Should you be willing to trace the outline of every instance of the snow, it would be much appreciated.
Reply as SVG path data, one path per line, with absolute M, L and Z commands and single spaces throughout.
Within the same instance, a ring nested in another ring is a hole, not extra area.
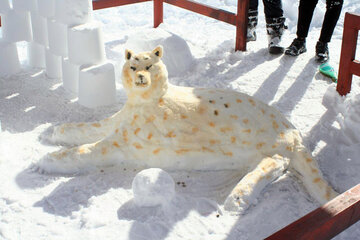
M 92 1 L 90 0 L 55 0 L 55 16 L 56 20 L 60 22 L 69 26 L 73 26 L 82 24 L 86 23 L 91 20 L 92 16 Z
M 46 67 L 45 56 L 45 47 L 42 45 L 35 42 L 29 42 L 28 44 L 27 55 L 28 61 L 28 65 L 35 68 L 44 68 Z
M 175 195 L 175 185 L 174 181 L 169 174 L 165 171 L 161 169 L 157 168 L 149 168 L 151 169 L 146 169 L 138 173 L 134 178 L 132 185 L 132 189 L 134 197 L 134 202 L 137 206 L 142 207 L 153 207 L 159 205 L 168 205 L 171 201 Z
M 87 64 L 87 65 L 94 64 L 99 64 L 105 60 L 105 50 L 102 29 L 98 22 L 94 21 L 79 25 L 68 29 L 68 53 L 69 59 L 72 63 L 80 65 Z
M 46 174 L 37 170 L 37 164 L 44 155 L 61 148 L 48 143 L 44 137 L 52 126 L 63 123 L 100 120 L 118 111 L 127 100 L 119 78 L 120 67 L 115 67 L 117 83 L 116 103 L 109 106 L 90 109 L 79 104 L 77 97 L 63 88 L 61 79 L 48 78 L 44 69 L 27 66 L 28 58 L 26 43 L 20 41 L 17 45 L 22 68 L 22 72 L 0 77 L 0 118 L 2 129 L 0 136 L 0 239 L 157 239 L 262 239 L 319 206 L 307 193 L 294 175 L 287 173 L 265 189 L 252 207 L 241 215 L 234 215 L 222 210 L 225 198 L 243 174 L 235 171 L 168 172 L 175 183 L 175 194 L 167 206 L 146 207 L 135 204 L 132 183 L 139 170 L 116 167 L 93 169 L 78 175 L 62 175 Z M 121 63 L 126 44 L 130 37 L 143 32 L 150 32 L 163 41 L 164 32 L 176 37 L 175 43 L 187 45 L 191 54 L 188 59 L 192 64 L 171 76 L 169 81 L 174 84 L 186 86 L 224 88 L 247 93 L 279 109 L 301 132 L 307 146 L 318 161 L 324 176 L 338 192 L 343 192 L 360 182 L 360 114 L 359 110 L 360 96 L 359 77 L 354 77 L 351 94 L 341 98 L 335 91 L 336 85 L 317 71 L 318 65 L 314 60 L 314 51 L 325 9 L 325 1 L 321 0 L 316 10 L 307 42 L 307 52 L 295 58 L 284 56 L 270 56 L 266 50 L 267 40 L 262 4 L 259 10 L 258 41 L 249 43 L 247 52 L 234 52 L 235 27 L 168 5 L 164 5 L 164 23 L 156 30 L 152 30 L 152 2 L 142 3 L 96 11 L 93 18 L 101 23 L 106 55 L 111 61 Z M 359 1 L 345 1 L 343 11 L 330 44 L 330 63 L 337 69 L 339 62 L 344 14 L 348 11 L 360 13 Z M 289 29 L 284 36 L 284 46 L 289 45 L 295 36 L 297 11 L 292 1 L 283 1 Z M 360 226 L 358 222 L 334 239 L 354 240 L 359 238 Z M 236 0 L 219 1 L 207 0 L 202 2 L 229 11 L 236 12 Z M 173 47 L 164 52 L 165 56 L 182 56 L 182 52 Z M 0 62 L 12 62 L 10 55 L 0 53 Z M 17 63 L 9 63 L 12 68 Z M 187 57 L 181 57 L 182 63 Z
M 45 60 L 46 72 L 46 76 L 50 78 L 60 78 L 61 80 L 62 74 L 62 60 L 61 56 L 54 55 L 50 50 L 51 49 L 46 49 L 45 52 Z
M 77 93 L 79 88 L 79 76 L 80 66 L 71 63 L 68 58 L 63 58 L 62 64 L 63 84 L 64 89 L 71 92 Z
M 68 51 L 67 30 L 68 32 L 67 26 L 58 22 L 53 19 L 48 19 L 47 22 L 48 35 L 49 43 L 49 49 L 53 54 L 64 57 L 65 59 L 68 55 Z
M 101 106 L 114 104 L 116 101 L 116 90 L 115 81 L 116 83 L 114 64 L 110 62 L 104 62 L 104 63 L 96 65 L 89 67 L 83 67 L 80 69 L 79 80 L 79 103 L 86 107 L 93 108 Z
M 0 57 L 1 55 L 0 62 L 0 75 L 11 75 L 20 71 L 20 64 L 18 56 L 18 52 L 16 44 L 14 43 L 7 42 L 6 40 L 0 39 Z M 4 57 L 2 56 L 6 56 L 6 58 Z
M 44 17 L 43 17 L 35 12 L 31 12 L 31 22 L 33 37 L 33 41 L 44 46 L 48 47 L 49 45 L 49 36 L 47 25 L 47 19 Z
M 25 11 L 21 11 L 11 10 L 5 14 L 3 15 L 2 22 L 3 29 L 2 30 L 3 36 L 5 40 L 13 42 L 22 41 L 31 41 L 32 39 L 32 34 L 30 13 Z

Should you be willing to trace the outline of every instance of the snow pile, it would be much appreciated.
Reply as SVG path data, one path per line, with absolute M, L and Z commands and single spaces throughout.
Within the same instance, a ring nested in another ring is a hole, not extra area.
M 128 36 L 128 38 L 125 44 L 125 48 L 133 51 L 137 53 L 151 50 L 155 48 L 159 45 L 162 45 L 164 50 L 164 56 L 162 60 L 166 66 L 170 77 L 176 76 L 180 76 L 187 73 L 191 69 L 194 64 L 194 58 L 186 41 L 182 38 L 173 33 L 172 33 L 160 28 L 156 29 L 145 29 L 134 33 Z
M 175 185 L 174 181 L 169 174 L 161 169 L 157 168 L 151 168 L 142 171 L 137 174 L 134 179 L 132 183 L 132 188 L 134 196 L 134 201 L 136 205 L 143 207 L 150 207 L 160 205 L 166 205 L 171 201 L 175 194 Z

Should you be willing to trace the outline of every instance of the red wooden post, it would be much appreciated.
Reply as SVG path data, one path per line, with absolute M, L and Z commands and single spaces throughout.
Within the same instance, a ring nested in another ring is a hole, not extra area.
M 248 14 L 249 0 L 238 0 L 237 12 L 236 23 L 236 40 L 235 51 L 246 51 L 246 38 L 247 32 L 248 18 Z
M 341 53 L 338 78 L 337 89 L 338 93 L 343 96 L 350 92 L 351 89 L 352 77 L 353 74 L 360 75 L 360 65 L 358 61 L 354 61 L 355 57 L 356 47 L 358 35 L 358 31 L 360 28 L 360 14 L 354 14 L 346 13 L 345 18 L 343 31 L 343 35 Z
M 154 28 L 157 28 L 163 21 L 163 0 L 153 0 L 154 4 Z
M 347 191 L 326 204 L 303 217 L 265 239 L 268 240 L 281 240 L 285 239 L 300 240 L 327 240 L 332 238 L 349 227 L 360 219 L 360 183 L 358 185 Z

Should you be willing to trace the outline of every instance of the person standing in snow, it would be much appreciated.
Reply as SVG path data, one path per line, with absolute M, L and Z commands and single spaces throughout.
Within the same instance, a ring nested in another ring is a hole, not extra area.
M 333 32 L 339 18 L 342 8 L 343 0 L 326 0 L 326 10 L 322 26 L 321 31 L 320 37 L 316 45 L 315 51 L 316 55 L 316 60 L 321 63 L 328 61 L 329 57 L 328 43 L 330 42 Z M 300 0 L 298 11 L 297 36 L 286 50 L 284 54 L 292 56 L 297 56 L 302 53 L 306 52 L 306 37 L 307 37 L 314 10 L 319 0 Z
M 269 53 L 274 54 L 279 54 L 284 52 L 284 47 L 281 47 L 280 44 L 282 35 L 285 28 L 285 18 L 283 17 L 283 13 L 282 4 L 281 0 L 263 0 L 265 17 L 266 19 L 266 25 L 269 42 L 268 45 Z M 247 41 L 256 41 L 256 34 L 255 30 L 258 22 L 258 0 L 250 0 L 249 3 L 248 20 L 247 37 Z

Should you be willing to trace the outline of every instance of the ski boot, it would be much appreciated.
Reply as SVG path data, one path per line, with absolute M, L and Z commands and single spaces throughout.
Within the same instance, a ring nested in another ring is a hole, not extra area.
M 248 23 L 247 34 L 247 38 L 246 40 L 247 42 L 252 41 L 256 41 L 256 28 L 258 21 L 258 11 L 256 10 L 249 10 L 248 15 Z
M 274 54 L 280 54 L 284 52 L 284 47 L 280 46 L 281 40 L 281 38 L 283 34 L 284 29 L 286 29 L 285 23 L 285 19 L 284 17 L 280 17 L 278 18 L 267 18 L 266 20 L 267 24 L 266 25 L 269 43 L 268 45 L 269 53 Z

